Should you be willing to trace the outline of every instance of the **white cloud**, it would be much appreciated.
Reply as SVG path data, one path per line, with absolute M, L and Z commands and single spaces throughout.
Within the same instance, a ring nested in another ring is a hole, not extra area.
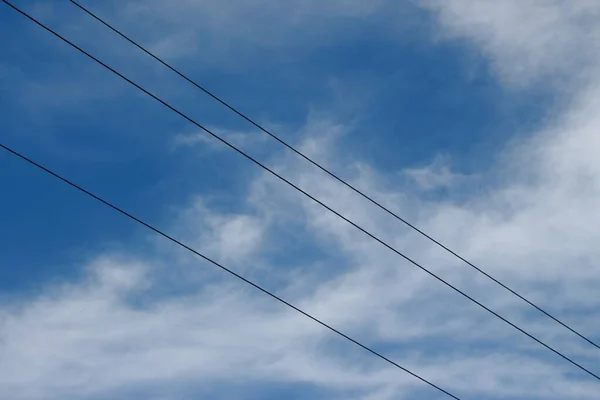
M 449 156 L 437 155 L 430 164 L 424 167 L 414 168 L 407 168 L 402 171 L 404 175 L 405 175 L 411 179 L 423 190 L 432 190 L 442 188 L 450 188 L 460 184 L 460 182 L 467 178 L 467 176 L 463 174 L 452 172 Z
M 264 237 L 268 221 L 262 219 L 258 216 L 231 213 L 227 214 L 216 213 L 208 209 L 201 198 L 195 200 L 191 206 L 180 216 L 180 226 L 186 227 L 187 232 L 185 236 L 193 243 L 195 248 L 226 263 L 239 263 L 257 254 L 265 244 Z
M 249 146 L 255 146 L 263 144 L 268 140 L 268 136 L 256 131 L 238 131 L 218 128 L 210 127 L 211 131 L 236 147 L 245 148 Z M 179 133 L 175 135 L 173 141 L 174 149 L 182 147 L 206 146 L 214 150 L 229 150 L 223 144 L 204 131 L 192 133 Z
M 152 279 L 143 263 L 115 257 L 101 259 L 90 267 L 93 279 L 53 289 L 50 294 L 18 304 L 18 308 L 4 307 L 0 349 L 1 395 L 20 399 L 77 398 L 112 395 L 126 389 L 155 387 L 165 391 L 223 385 L 231 376 L 245 383 L 305 382 L 343 394 L 358 390 L 363 398 L 394 398 L 420 388 L 418 382 L 356 349 L 348 348 L 319 326 L 226 278 L 199 286 L 196 293 L 164 296 L 152 301 L 152 291 L 160 287 L 160 280 Z M 368 343 L 377 344 L 398 361 L 449 390 L 471 396 L 540 397 L 562 399 L 593 399 L 597 390 L 591 384 L 572 379 L 569 366 L 544 355 L 523 338 L 412 267 L 325 213 L 266 175 L 258 176 L 249 197 L 254 211 L 233 215 L 214 212 L 200 201 L 193 204 L 176 223 L 176 231 L 185 227 L 185 236 L 223 261 L 250 264 L 259 262 L 283 283 L 278 291 L 308 311 Z M 570 258 L 596 254 L 597 234 L 592 230 L 587 240 L 576 248 L 565 243 L 567 234 L 575 234 L 582 224 L 562 225 L 559 213 L 585 213 L 589 222 L 599 213 L 579 208 L 582 192 L 564 193 L 562 183 L 550 186 L 541 178 L 526 186 L 518 179 L 465 205 L 427 203 L 417 223 L 496 274 L 534 293 L 540 302 L 552 306 L 559 297 L 563 307 L 598 307 L 597 296 L 583 297 L 580 289 L 570 295 L 547 284 L 560 282 L 565 288 L 583 288 L 600 283 L 600 272 L 591 264 L 569 265 Z M 324 176 L 293 157 L 283 156 L 275 164 L 315 194 L 461 286 L 548 341 L 578 355 L 579 359 L 591 364 L 593 355 L 563 330 L 530 315 L 504 293 L 474 277 L 472 272 L 341 189 L 335 191 Z M 322 246 L 339 255 L 327 279 L 311 265 L 303 265 L 301 272 L 284 268 L 294 260 L 273 262 L 257 254 L 265 228 L 273 238 L 285 234 L 284 224 L 272 225 L 273 216 L 290 215 L 290 221 L 300 214 L 309 233 L 323 240 Z M 315 135 L 324 135 L 322 122 L 306 128 L 309 146 L 321 155 L 328 154 L 334 167 L 345 162 L 332 153 L 331 139 L 318 140 Z M 597 318 L 591 312 L 571 317 L 569 322 L 591 334 L 598 329 Z M 361 169 L 357 169 L 356 183 L 378 197 L 395 196 L 361 177 Z M 537 163 L 554 163 L 552 151 L 541 152 Z M 550 200 L 560 194 L 561 207 L 537 200 L 537 196 Z M 530 165 L 531 160 L 515 158 L 515 162 Z M 510 262 L 496 258 L 500 255 L 510 255 Z M 536 197 L 522 205 L 524 195 Z M 568 130 L 567 137 L 577 136 L 577 130 Z M 549 260 L 543 249 L 553 249 Z M 199 261 L 197 268 L 208 268 Z
M 600 4 L 593 0 L 570 1 L 566 0 L 505 0 L 501 1 L 483 0 L 422 0 L 417 3 L 435 12 L 442 29 L 438 31 L 442 37 L 466 39 L 473 43 L 489 60 L 501 79 L 512 84 L 525 84 L 545 78 L 560 78 L 567 81 L 579 83 L 596 67 L 599 60 L 597 45 L 600 32 L 597 22 L 600 15 Z

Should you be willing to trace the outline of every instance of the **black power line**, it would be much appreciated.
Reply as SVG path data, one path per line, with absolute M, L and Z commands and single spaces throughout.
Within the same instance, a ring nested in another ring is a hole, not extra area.
M 134 221 L 153 231 L 159 235 L 200 257 L 258 290 L 292 309 L 326 328 L 367 351 L 418 379 L 430 386 L 455 399 L 460 400 L 458 397 L 393 361 L 380 353 L 361 343 L 301 309 L 288 302 L 282 298 L 217 262 L 205 255 L 197 251 L 180 241 L 138 218 L 108 201 L 96 195 L 73 182 L 14 150 L 5 145 L 0 143 L 1 148 L 36 167 L 107 206 Z
M 85 7 L 74 0 L 68 0 L 90 16 L 111 30 L 161 64 L 239 116 L 293 152 L 367 200 L 437 245 L 445 250 L 508 291 L 554 321 L 600 350 L 600 346 L 590 339 L 569 326 L 509 287 L 472 263 L 423 231 L 349 183 L 330 170 L 324 167 L 253 120 L 204 87 L 197 83 L 174 67 L 160 58 L 92 12 Z
M 25 12 L 21 10 L 6 0 L 1 1 L 36 24 L 110 71 L 158 102 L 186 120 L 204 131 L 266 171 L 273 175 L 354 227 L 374 240 L 417 267 L 469 300 L 501 320 L 536 342 L 586 373 L 600 381 L 600 377 L 573 360 L 524 330 L 456 287 L 391 246 L 371 233 L 322 202 L 299 187 L 251 156 L 238 148 L 163 100 L 103 62 Z

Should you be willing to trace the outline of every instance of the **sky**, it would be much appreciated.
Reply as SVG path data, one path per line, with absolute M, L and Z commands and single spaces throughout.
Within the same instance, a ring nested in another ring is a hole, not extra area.
M 600 343 L 600 207 L 600 115 L 600 4 L 592 0 L 444 0 L 291 0 L 223 1 L 212 0 L 109 0 L 82 4 L 301 151 L 591 339 Z M 2 4 L 0 8 L 0 141 L 173 236 L 462 399 L 598 399 L 600 383 L 456 293 Z M 142 398 L 156 400 L 224 399 L 443 399 L 448 397 L 218 269 L 4 151 L 0 155 L 0 397 L 21 400 Z M 588 369 L 600 375 L 600 352 L 251 126 L 66 1 L 13 0 L 15 4 L 389 244 Z

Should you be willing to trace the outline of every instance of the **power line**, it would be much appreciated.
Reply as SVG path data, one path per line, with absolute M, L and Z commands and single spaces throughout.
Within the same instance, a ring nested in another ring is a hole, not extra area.
M 493 315 L 544 347 L 578 368 L 600 381 L 600 377 L 568 357 L 508 320 L 429 270 L 355 223 L 305 191 L 288 180 L 262 163 L 211 131 L 185 114 L 114 69 L 62 36 L 33 17 L 18 8 L 6 0 L 1 1 L 36 24 L 110 71 L 189 122 L 201 129 L 255 164 L 287 184 L 321 206 L 393 252 L 411 263 L 464 297 Z
M 1 148 L 47 173 L 65 183 L 91 197 L 121 214 L 151 230 L 181 247 L 200 257 L 233 276 L 239 279 L 265 294 L 326 328 L 383 360 L 418 379 L 441 392 L 457 400 L 461 400 L 458 397 L 393 361 L 380 353 L 361 343 L 301 309 L 288 302 L 282 298 L 226 267 L 169 235 L 129 213 L 69 180 L 27 157 L 1 143 L 0 144 Z
M 500 281 L 475 265 L 451 249 L 446 246 L 377 201 L 338 176 L 309 157 L 238 110 L 219 97 L 184 74 L 177 69 L 160 58 L 92 12 L 85 7 L 74 0 L 68 0 L 90 16 L 111 30 L 161 64 L 209 96 L 252 125 L 268 135 L 288 149 L 318 168 L 333 178 L 415 231 L 468 265 L 543 314 L 600 350 L 600 346 L 590 339 L 569 326 Z

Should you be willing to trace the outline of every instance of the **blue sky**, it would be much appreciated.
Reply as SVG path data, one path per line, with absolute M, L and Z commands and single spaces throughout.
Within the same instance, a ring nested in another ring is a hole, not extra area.
M 592 47 L 600 8 L 591 2 L 573 6 L 563 0 L 547 5 L 536 2 L 405 1 L 245 2 L 136 0 L 127 3 L 86 1 L 85 5 L 263 125 L 586 334 L 599 340 L 597 286 L 600 282 L 597 197 L 600 193 L 600 164 L 597 159 L 598 58 Z M 204 133 L 3 5 L 0 14 L 0 30 L 4 38 L 0 61 L 2 142 L 84 186 L 381 351 L 425 377 L 465 399 L 595 398 L 597 384 L 326 212 Z M 271 301 L 129 221 L 7 154 L 0 154 L 0 338 L 0 395 L 20 399 L 145 397 L 158 399 L 243 398 L 437 399 L 443 396 Z M 68 2 L 15 1 L 18 5 L 112 66 L 459 287 L 597 372 L 599 353 L 540 316 L 456 260 L 310 166 L 107 30 Z

